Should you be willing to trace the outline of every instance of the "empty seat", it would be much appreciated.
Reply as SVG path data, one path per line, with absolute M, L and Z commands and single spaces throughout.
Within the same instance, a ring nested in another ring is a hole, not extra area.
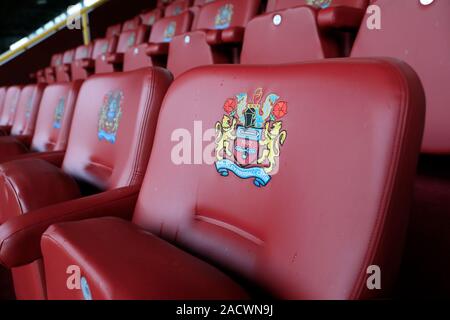
M 87 79 L 89 75 L 91 75 L 95 66 L 93 62 L 93 56 L 94 46 L 91 42 L 89 45 L 84 45 L 77 47 L 75 51 L 74 60 L 71 66 L 71 72 L 72 80 Z M 97 50 L 99 56 L 101 51 L 102 50 Z M 107 51 L 105 49 L 105 54 Z
M 3 231 L 9 228 L 8 223 L 15 224 L 16 219 L 22 219 L 26 212 L 35 217 L 41 216 L 37 210 L 60 202 L 59 216 L 70 215 L 69 211 L 80 205 L 96 206 L 103 204 L 120 206 L 120 201 L 136 192 L 142 181 L 152 146 L 154 132 L 161 102 L 171 81 L 171 76 L 165 69 L 149 69 L 134 72 L 92 76 L 86 80 L 79 93 L 67 148 L 61 168 L 39 159 L 17 160 L 0 165 L 0 187 L 4 192 L 0 200 L 0 212 Z M 12 270 L 17 299 L 41 299 L 46 297 L 41 276 L 41 266 L 39 260 L 23 267 Z M 17 248 L 16 255 L 27 250 Z M 71 209 L 61 212 L 61 208 Z M 34 246 L 39 246 L 38 239 Z M 39 185 L 46 188 L 35 188 Z M 87 195 L 91 197 L 82 198 Z
M 167 66 L 169 70 L 173 73 L 175 77 L 187 70 L 197 66 L 212 64 L 238 62 L 239 60 L 239 48 L 244 36 L 245 27 L 250 20 L 257 14 L 260 4 L 260 0 L 250 0 L 246 1 L 232 0 L 218 0 L 203 6 L 200 10 L 195 26 L 195 30 L 184 35 L 176 36 L 171 43 Z
M 338 45 L 335 38 L 325 35 L 318 26 L 317 21 L 317 9 L 307 6 L 301 6 L 299 7 L 277 11 L 275 15 L 272 13 L 259 16 L 250 21 L 246 29 L 241 56 L 241 64 L 263 64 L 286 63 L 300 62 L 309 60 L 336 57 L 339 55 Z M 260 35 L 264 35 L 264 40 L 263 42 Z
M 138 28 L 141 24 L 141 20 L 139 16 L 136 17 L 131 19 L 124 22 L 122 28 L 122 32 L 125 32 L 134 30 Z
M 87 216 L 82 210 L 73 209 L 71 218 L 57 220 L 55 213 L 47 209 L 45 226 L 58 222 L 45 232 L 41 242 L 48 299 L 237 299 L 251 295 L 250 287 L 256 286 L 269 296 L 288 299 L 351 299 L 388 296 L 400 258 L 417 159 L 423 130 L 425 106 L 424 95 L 418 78 L 408 66 L 397 61 L 360 59 L 277 66 L 212 66 L 191 71 L 178 78 L 167 94 L 159 119 L 152 155 L 138 201 L 130 201 L 128 210 L 114 206 L 90 209 L 101 216 L 134 210 L 133 223 L 113 218 L 93 219 L 70 223 L 66 221 Z M 21 215 L 6 233 L 6 224 L 0 227 L 1 243 L 0 254 L 3 264 L 28 260 L 17 255 L 40 256 L 41 251 L 32 245 L 45 229 L 37 214 Z M 81 270 L 83 290 L 69 290 L 66 285 L 68 265 L 78 265 Z M 368 266 L 378 265 L 382 271 L 382 289 L 370 291 L 366 286 Z M 191 140 L 167 140 L 171 137 L 197 137 L 199 121 L 210 138 L 189 152 Z M 11 254 L 14 247 L 29 248 L 28 253 Z
M 107 73 L 117 71 L 122 71 L 123 67 L 124 57 L 125 52 L 130 48 L 136 45 L 143 43 L 146 35 L 146 26 L 140 26 L 139 28 L 131 31 L 122 32 L 117 42 L 117 47 L 115 51 L 107 54 L 103 54 L 96 58 L 96 62 L 95 66 L 96 70 L 96 73 Z
M 2 162 L 25 158 L 25 156 L 51 158 L 54 154 L 42 154 L 53 152 L 64 151 L 66 148 L 69 132 L 71 126 L 74 107 L 82 81 L 59 83 L 48 85 L 42 94 L 35 129 L 33 131 L 30 123 L 27 127 L 27 130 L 21 133 L 15 134 L 17 129 L 13 128 L 11 137 L 0 137 L 0 159 Z M 27 121 L 31 122 L 31 118 Z M 25 92 L 26 88 L 22 91 Z
M 140 15 L 142 23 L 142 24 L 150 27 L 153 26 L 155 22 L 162 18 L 163 14 L 163 10 L 159 9 L 161 8 L 157 8 L 150 11 L 144 12 L 144 13 Z
M 20 96 L 21 88 L 20 86 L 12 86 L 7 89 L 3 105 L 3 109 L 0 118 L 0 135 L 8 135 L 10 132 L 15 118 L 17 107 L 19 100 Z
M 192 1 L 190 0 L 177 0 L 172 3 L 165 8 L 165 17 L 170 17 L 175 16 L 180 14 L 191 7 Z
M 2 113 L 4 104 L 7 88 L 5 87 L 0 87 L 0 116 Z
M 113 37 L 119 37 L 121 33 L 122 29 L 122 24 L 119 23 L 119 24 L 112 25 L 107 28 L 106 32 L 105 37 L 109 39 Z
M 66 82 L 71 81 L 71 66 L 74 60 L 75 56 L 75 51 L 76 50 L 72 49 L 71 50 L 67 50 L 63 55 L 62 62 L 60 65 L 55 68 L 56 80 L 58 82 Z
M 167 57 L 169 49 L 169 44 L 174 36 L 185 33 L 190 29 L 192 21 L 192 14 L 188 11 L 186 11 L 179 15 L 162 19 L 157 21 L 152 28 L 148 43 L 145 43 L 129 48 L 125 54 L 124 59 L 124 70 L 133 70 L 154 65 L 165 67 L 167 63 Z
M 447 271 L 450 267 L 450 256 L 449 252 L 450 238 L 447 231 L 450 224 L 450 180 L 449 160 L 450 150 L 450 93 L 447 86 L 450 81 L 450 40 L 449 36 L 450 24 L 449 16 L 450 8 L 450 1 L 435 1 L 427 6 L 418 1 L 399 0 L 393 1 L 379 0 L 374 3 L 381 9 L 381 28 L 377 30 L 361 28 L 352 53 L 353 57 L 382 56 L 395 57 L 411 65 L 418 74 L 424 86 L 427 105 L 427 114 L 422 151 L 424 155 L 420 164 L 418 177 L 416 181 L 416 193 L 408 247 L 403 274 L 404 279 L 402 293 L 415 297 L 450 297 L 449 289 L 450 283 Z M 367 15 L 363 24 L 374 27 L 373 12 Z M 420 21 L 420 23 L 411 23 L 411 21 Z
M 51 63 L 49 67 L 45 68 L 43 71 L 46 83 L 52 83 L 56 82 L 56 68 L 62 64 L 63 54 L 54 54 L 51 59 Z M 40 77 L 40 75 L 37 76 Z

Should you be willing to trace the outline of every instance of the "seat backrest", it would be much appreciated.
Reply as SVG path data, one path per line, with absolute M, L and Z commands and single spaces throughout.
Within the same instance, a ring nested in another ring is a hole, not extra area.
M 130 31 L 122 32 L 118 40 L 116 52 L 119 53 L 124 53 L 130 48 L 136 45 L 138 45 L 144 42 L 146 34 L 146 28 L 145 26 L 141 26 L 136 29 Z
M 16 136 L 29 136 L 33 135 L 37 116 L 42 95 L 46 85 L 44 84 L 32 84 L 24 87 L 21 91 L 19 100 L 17 105 L 15 118 L 12 126 L 11 135 Z
M 370 294 L 366 286 L 368 265 L 379 265 L 383 273 L 383 291 L 388 289 L 401 257 L 400 249 L 409 212 L 408 208 L 422 134 L 425 108 L 423 91 L 415 74 L 407 65 L 396 61 L 362 60 L 327 60 L 310 64 L 250 66 L 212 66 L 195 69 L 179 77 L 167 93 L 160 115 L 152 154 L 133 219 L 135 223 L 153 233 L 257 285 L 276 298 L 287 299 L 340 299 L 363 298 Z
M 56 54 L 52 55 L 51 62 L 50 66 L 52 67 L 56 67 L 61 65 L 62 63 L 63 58 L 63 54 L 57 53 L 59 54 Z
M 177 16 L 186 10 L 190 8 L 192 1 L 188 0 L 177 0 L 166 7 L 164 12 L 165 12 L 164 16 L 167 17 Z
M 303 5 L 307 5 L 315 7 L 319 9 L 324 9 L 330 7 L 344 6 L 353 7 L 361 9 L 365 9 L 369 4 L 369 0 L 268 0 L 266 12 L 271 12 Z
M 85 81 L 78 96 L 72 123 L 66 154 L 63 165 L 63 170 L 76 178 L 103 190 L 117 188 L 141 183 L 151 150 L 154 132 L 158 116 L 160 105 L 172 78 L 168 71 L 160 68 L 148 68 L 135 71 L 102 75 L 94 75 Z
M 161 43 L 170 42 L 174 36 L 188 32 L 191 26 L 192 20 L 192 12 L 186 11 L 179 15 L 161 19 L 155 23 L 152 29 L 149 40 L 150 43 Z
M 245 1 L 237 0 L 217 0 L 206 5 L 201 8 L 196 24 L 196 30 L 208 30 L 225 29 L 231 27 L 245 27 L 252 18 L 257 15 L 260 5 L 260 0 L 249 0 Z
M 120 24 L 113 25 L 107 28 L 106 34 L 105 37 L 109 39 L 110 38 L 120 35 L 122 30 L 122 24 L 118 23 Z
M 418 74 L 424 86 L 427 100 L 427 112 L 425 132 L 422 151 L 426 153 L 434 153 L 439 154 L 450 153 L 450 127 L 448 119 L 450 119 L 450 92 L 447 87 L 450 82 L 450 39 L 449 35 L 450 25 L 449 15 L 450 11 L 450 1 L 436 1 L 428 5 L 422 5 L 419 1 L 399 0 L 393 1 L 379 0 L 374 3 L 381 9 L 381 28 L 377 30 L 371 30 L 365 26 L 361 28 L 356 40 L 352 53 L 353 57 L 380 56 L 394 57 L 404 61 L 413 67 Z M 363 26 L 373 24 L 373 14 L 368 13 L 363 22 Z M 420 23 L 409 23 L 412 21 L 420 21 Z
M 64 52 L 63 57 L 62 64 L 71 64 L 74 60 L 75 54 L 75 50 L 73 49 L 71 49 Z
M 20 86 L 12 86 L 7 89 L 3 106 L 3 108 L 0 119 L 0 126 L 12 126 L 13 124 L 20 96 L 21 88 Z
M 137 29 L 141 24 L 141 20 L 139 16 L 136 17 L 131 19 L 124 22 L 122 28 L 122 32 L 131 31 Z
M 156 8 L 156 9 L 146 12 L 140 15 L 141 19 L 143 25 L 149 26 L 153 26 L 155 22 L 162 18 L 163 14 L 163 10 L 159 9 L 161 8 Z
M 62 151 L 66 149 L 70 129 L 75 105 L 79 90 L 82 80 L 72 82 L 60 83 L 48 85 L 45 89 L 42 97 L 37 118 L 35 131 L 31 146 L 31 150 L 39 152 Z
M 116 51 L 118 38 L 117 37 L 113 37 L 111 38 L 104 38 L 95 40 L 95 41 L 92 53 L 92 59 L 95 60 L 101 56 L 105 54 L 112 53 Z
M 324 37 L 320 31 L 317 24 L 317 9 L 307 6 L 302 6 L 278 11 L 275 15 L 271 13 L 259 16 L 251 20 L 246 27 L 241 56 L 241 64 L 266 64 L 289 63 L 300 62 L 310 60 L 334 57 L 338 55 L 337 43 L 328 37 Z M 264 41 L 261 41 L 261 35 L 264 35 Z
M 76 48 L 75 51 L 74 57 L 74 61 L 80 61 L 78 60 L 88 59 L 92 58 L 93 49 L 94 47 L 92 43 L 91 43 L 87 45 L 82 45 Z

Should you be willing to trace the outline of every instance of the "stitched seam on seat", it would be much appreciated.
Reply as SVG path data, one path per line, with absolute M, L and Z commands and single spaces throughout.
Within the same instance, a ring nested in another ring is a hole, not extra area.
M 146 147 L 144 142 L 147 134 L 146 133 L 148 127 L 151 120 L 148 115 L 152 111 L 154 102 L 156 82 L 155 70 L 156 69 L 152 68 L 151 81 L 150 85 L 147 81 L 146 86 L 147 93 L 146 100 L 146 104 L 148 103 L 149 108 L 146 108 L 141 125 L 141 128 L 138 140 L 138 148 L 136 156 L 133 161 L 134 162 L 132 171 L 131 171 L 129 179 L 129 185 L 134 184 L 140 174 L 138 170 L 140 163 L 144 160 L 140 159 L 144 149 Z
M 377 254 L 383 237 L 382 236 L 385 230 L 384 226 L 386 222 L 388 211 L 392 203 L 392 192 L 394 191 L 400 165 L 400 161 L 405 153 L 403 141 L 408 136 L 405 128 L 411 115 L 409 108 L 404 108 L 403 113 L 399 115 L 397 123 L 397 132 L 395 133 L 394 144 L 392 149 L 391 164 L 388 171 L 389 177 L 386 182 L 383 189 L 383 193 L 380 206 L 372 233 L 370 237 L 368 249 L 363 260 L 359 276 L 358 276 L 351 293 L 350 299 L 358 299 L 362 293 L 364 289 L 367 272 L 367 266 L 370 261 L 373 261 Z M 382 60 L 381 63 L 386 66 L 395 67 L 396 71 L 391 73 L 399 80 L 401 91 L 407 91 L 407 94 L 402 94 L 400 102 L 403 107 L 409 102 L 410 91 L 405 78 L 402 75 L 402 70 L 395 65 Z

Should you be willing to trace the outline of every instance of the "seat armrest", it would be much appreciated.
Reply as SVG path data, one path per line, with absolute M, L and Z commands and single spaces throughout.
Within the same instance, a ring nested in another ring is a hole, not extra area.
M 57 167 L 61 167 L 64 159 L 65 153 L 65 151 L 55 151 L 51 152 L 40 152 L 32 153 L 20 154 L 4 158 L 3 162 L 30 159 L 40 159 L 50 163 Z
M 229 277 L 214 267 L 129 222 L 115 218 L 101 218 L 53 225 L 43 235 L 41 243 L 46 273 L 48 299 L 83 299 L 82 290 L 68 290 L 66 283 L 67 276 L 66 271 L 68 265 L 76 265 L 80 267 L 81 274 L 86 280 L 92 298 L 98 300 L 108 299 L 117 300 L 144 300 L 157 299 L 171 300 L 216 299 L 227 300 L 248 298 L 247 293 Z
M 1 126 L 0 127 L 0 136 L 9 136 L 11 132 L 12 126 L 10 125 L 3 125 Z
M 9 158 L 18 156 L 26 153 L 29 152 L 27 146 L 18 139 L 15 138 L 17 137 L 5 136 L 1 136 L 0 139 L 0 161 L 3 162 L 8 160 Z
M 216 45 L 221 44 L 222 40 L 222 30 L 207 30 L 206 32 L 205 30 L 206 38 L 206 42 L 210 45 Z
M 349 30 L 354 30 L 359 28 L 366 11 L 362 9 L 357 8 L 342 6 L 337 6 L 335 7 L 330 7 L 319 11 L 317 19 L 318 19 L 318 25 L 320 29 L 331 28 Z
M 53 224 L 63 222 L 80 220 L 99 217 L 110 216 L 119 217 L 125 219 L 131 219 L 137 200 L 140 186 L 134 186 L 114 190 L 91 196 L 73 200 L 39 209 L 20 216 L 9 219 L 7 222 L 0 226 L 0 263 L 4 266 L 10 268 L 22 266 L 41 258 L 40 239 L 45 230 Z
M 148 56 L 167 55 L 169 51 L 169 43 L 151 43 L 146 47 L 145 51 Z
M 221 35 L 221 39 L 223 43 L 239 43 L 243 41 L 244 36 L 245 32 L 245 28 L 241 27 L 234 27 L 223 30 Z
M 95 60 L 91 59 L 83 59 L 76 62 L 77 63 L 78 63 L 80 67 L 81 67 L 85 69 L 94 69 L 95 67 Z
M 107 55 L 106 61 L 111 64 L 122 64 L 124 59 L 124 54 L 120 53 L 112 53 Z
M 32 135 L 21 135 L 12 137 L 24 145 L 28 148 L 30 147 L 33 137 Z

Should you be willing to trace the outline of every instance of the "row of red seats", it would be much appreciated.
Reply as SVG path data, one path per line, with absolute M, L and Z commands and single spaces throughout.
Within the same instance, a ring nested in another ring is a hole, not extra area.
M 408 220 L 408 192 L 411 188 L 424 120 L 424 98 L 420 84 L 414 72 L 402 63 L 383 60 L 351 59 L 282 66 L 220 66 L 198 69 L 178 78 L 165 95 L 172 79 L 167 71 L 157 68 L 92 76 L 81 85 L 81 81 L 13 87 L 0 91 L 0 102 L 4 98 L 0 128 L 5 136 L 0 139 L 1 178 L 0 225 L 0 262 L 13 270 L 15 291 L 18 298 L 158 298 L 239 298 L 251 294 L 246 286 L 229 275 L 237 275 L 271 295 L 283 298 L 359 298 L 377 295 L 385 296 L 386 291 L 368 291 L 365 286 L 365 270 L 371 263 L 382 266 L 385 290 L 393 284 Z M 440 1 L 428 7 L 406 0 L 379 0 L 375 3 L 383 9 L 383 29 L 374 31 L 362 27 L 351 56 L 390 56 L 405 60 L 416 70 L 425 89 L 427 108 L 426 127 L 422 150 L 427 153 L 450 153 L 448 128 L 444 124 L 448 111 L 443 104 L 449 100 L 443 87 L 450 77 L 446 34 L 450 4 Z M 278 97 L 272 103 L 280 102 L 273 116 L 288 134 L 284 136 L 278 174 L 271 177 L 266 188 L 258 189 L 235 177 L 221 178 L 210 165 L 178 166 L 171 161 L 170 137 L 176 129 L 192 127 L 197 120 L 211 127 L 232 125 L 222 113 L 233 110 L 243 96 L 248 97 L 246 106 L 262 106 L 262 98 Z M 249 35 L 250 22 L 242 39 L 246 63 L 259 59 L 267 63 L 294 62 L 291 22 L 296 24 L 298 11 L 304 15 L 315 11 L 309 7 L 299 7 L 259 17 L 254 20 L 270 29 L 253 29 L 269 39 L 267 44 Z M 68 265 L 81 265 L 85 279 L 84 292 L 69 290 L 66 285 Z M 124 221 L 107 218 L 56 225 L 47 230 L 51 224 L 105 216 L 116 216 L 132 220 L 135 224 L 172 243 L 172 246 Z M 207 38 L 223 37 L 225 32 L 196 31 L 182 35 L 182 40 L 200 33 Z M 420 26 L 397 24 L 401 17 L 420 18 L 424 23 Z M 436 59 L 428 59 L 417 42 L 419 35 Z M 160 106 L 165 96 L 153 149 L 152 143 Z M 442 178 L 440 192 L 445 192 L 449 182 Z M 429 197 L 419 206 L 426 214 Z M 46 190 L 35 190 L 43 180 Z M 188 249 L 195 257 L 182 252 L 181 248 Z M 259 50 L 244 49 L 259 45 Z M 201 260 L 213 262 L 213 268 Z M 322 156 L 325 149 L 331 156 Z M 151 154 L 150 164 L 143 178 Z
M 161 9 L 157 8 L 125 22 L 109 27 L 104 39 L 97 39 L 90 45 L 54 55 L 50 67 L 37 73 L 38 82 L 66 81 L 86 78 L 89 74 L 119 71 L 127 71 L 154 65 L 168 68 L 176 76 L 196 66 L 221 63 L 263 63 L 263 58 L 252 55 L 252 60 L 247 59 L 248 51 L 274 50 L 288 38 L 295 40 L 305 38 L 309 46 L 304 46 L 303 42 L 295 41 L 298 47 L 293 47 L 290 55 L 280 62 L 289 61 L 302 61 L 310 59 L 345 56 L 351 46 L 352 35 L 358 30 L 369 0 L 348 0 L 331 2 L 330 7 L 322 9 L 311 6 L 279 12 L 275 19 L 272 12 L 256 18 L 261 4 L 260 0 L 241 1 L 237 0 L 219 0 L 190 7 L 191 1 L 176 1 L 165 9 L 176 6 L 178 14 L 166 14 L 166 18 L 161 18 Z M 280 1 L 269 1 L 266 12 L 281 10 L 308 3 L 308 1 Z M 259 39 L 262 33 L 271 35 L 271 46 Z M 247 41 L 240 56 L 244 35 L 254 41 Z M 146 35 L 151 26 L 150 36 Z

